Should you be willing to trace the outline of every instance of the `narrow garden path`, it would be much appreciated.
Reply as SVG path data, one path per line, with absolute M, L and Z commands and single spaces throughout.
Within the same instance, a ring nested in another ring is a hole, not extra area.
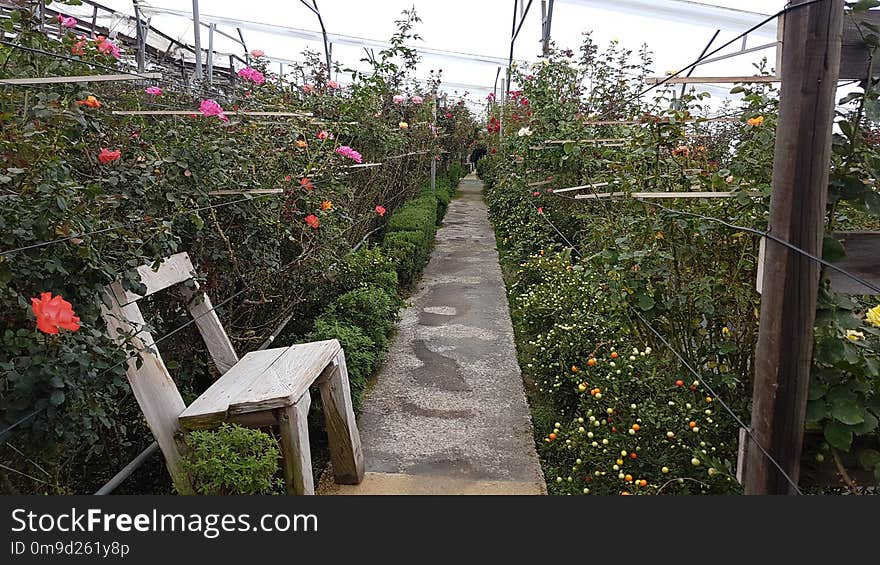
M 325 485 L 324 491 L 340 494 L 545 494 L 546 490 L 534 444 L 530 417 L 524 394 L 494 236 L 482 196 L 482 183 L 471 175 L 462 180 L 456 199 L 451 203 L 432 256 L 409 306 L 404 310 L 384 366 L 371 390 L 367 392 L 359 426 L 365 454 L 367 475 L 359 486 Z

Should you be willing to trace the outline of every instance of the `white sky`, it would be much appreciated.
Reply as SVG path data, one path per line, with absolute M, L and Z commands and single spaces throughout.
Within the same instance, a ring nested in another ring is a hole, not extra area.
M 708 4 L 736 10 L 772 14 L 784 7 L 785 0 L 699 0 L 703 6 L 680 0 L 556 0 L 553 18 L 552 37 L 559 47 L 577 49 L 582 32 L 591 30 L 601 47 L 614 38 L 635 51 L 645 42 L 654 52 L 656 75 L 681 68 L 696 59 L 717 28 L 724 28 L 713 46 L 720 46 L 761 18 L 742 14 L 706 11 Z M 513 0 L 317 0 L 328 32 L 384 41 L 394 32 L 394 21 L 404 9 L 414 6 L 423 21 L 416 29 L 422 37 L 424 47 L 507 58 L 513 13 Z M 314 15 L 296 0 L 200 0 L 199 6 L 203 19 L 213 15 L 316 31 L 320 29 Z M 497 65 L 423 55 L 418 74 L 426 78 L 429 70 L 442 68 L 446 90 L 451 97 L 470 89 L 473 101 L 483 100 L 495 81 Z M 297 60 L 305 47 L 324 52 L 321 43 L 283 35 L 244 29 L 243 33 L 249 49 L 260 48 L 270 57 Z M 534 0 L 516 43 L 515 59 L 534 60 L 540 53 L 541 0 Z M 771 49 L 698 68 L 694 76 L 755 74 L 752 65 L 766 55 L 772 63 L 776 52 Z M 151 25 L 189 44 L 193 43 L 192 23 L 179 16 L 153 14 Z M 333 50 L 334 60 L 349 66 L 358 66 L 364 51 L 358 47 L 335 44 Z M 192 12 L 191 0 L 140 0 L 142 7 Z M 775 24 L 749 40 L 748 47 L 769 43 L 776 39 Z M 216 35 L 214 47 L 219 51 L 243 54 L 241 47 L 228 39 Z M 130 0 L 103 0 L 103 4 L 122 12 L 133 13 Z M 700 88 L 712 92 L 714 96 L 723 95 L 730 86 Z M 91 12 L 90 7 L 74 8 L 67 10 L 85 20 L 80 10 Z M 234 27 L 219 25 L 218 29 L 237 36 Z M 202 46 L 207 48 L 207 30 L 203 27 Z M 739 49 L 738 43 L 724 52 Z

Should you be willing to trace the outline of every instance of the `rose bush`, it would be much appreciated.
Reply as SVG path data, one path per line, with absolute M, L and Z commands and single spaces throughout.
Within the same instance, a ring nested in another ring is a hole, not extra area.
M 431 160 L 439 154 L 438 180 L 455 185 L 461 172 L 453 163 L 468 145 L 475 126 L 465 106 L 454 108 L 455 119 L 433 126 L 434 84 L 419 84 L 411 74 L 418 56 L 402 44 L 413 36 L 415 13 L 406 13 L 392 46 L 377 57 L 372 74 L 353 73 L 351 84 L 343 89 L 320 63 L 298 69 L 304 83 L 290 83 L 268 70 L 268 61 L 257 55 L 233 85 L 216 86 L 119 82 L 42 85 L 38 88 L 5 88 L 0 94 L 0 203 L 0 429 L 18 424 L 1 456 L 12 467 L 26 470 L 24 475 L 4 474 L 2 492 L 92 492 L 152 440 L 125 380 L 124 359 L 132 354 L 109 341 L 100 313 L 102 287 L 116 279 L 137 293 L 136 267 L 185 250 L 193 260 L 202 286 L 216 304 L 231 299 L 217 310 L 239 355 L 256 348 L 290 315 L 292 320 L 274 343 L 293 343 L 318 330 L 316 320 L 350 290 L 327 282 L 349 262 L 351 248 L 381 242 L 386 219 L 424 190 Z M 39 32 L 34 15 L 23 8 L 4 24 L 21 47 L 58 53 L 66 59 L 2 45 L 3 77 L 101 74 L 87 63 L 127 70 L 132 55 L 128 48 L 103 37 L 93 40 L 67 32 L 59 41 Z M 177 297 L 171 292 L 151 296 L 140 303 L 154 337 L 175 333 L 158 346 L 186 401 L 191 401 L 217 377 L 206 349 Z M 183 116 L 114 116 L 114 110 L 191 109 Z M 154 477 L 141 477 L 141 492 L 168 489 L 166 476 L 153 470 Z M 33 309 L 31 299 L 48 292 L 70 304 L 70 312 L 57 310 L 53 297 Z M 377 283 L 396 305 L 399 287 L 377 272 Z M 297 112 L 297 117 L 246 116 L 246 111 Z M 391 98 L 401 91 L 423 99 L 395 105 Z M 27 476 L 42 469 L 51 476 L 35 482 Z M 38 330 L 60 326 L 58 335 Z M 385 166 L 350 167 L 379 162 Z

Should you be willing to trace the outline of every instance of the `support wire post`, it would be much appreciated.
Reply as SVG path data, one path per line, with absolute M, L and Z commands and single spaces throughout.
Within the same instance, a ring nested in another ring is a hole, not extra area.
M 213 46 L 214 42 L 214 34 L 216 27 L 216 23 L 211 23 L 209 26 L 207 62 L 207 79 L 209 84 L 213 84 L 214 50 Z
M 773 174 L 769 233 L 816 256 L 821 254 L 827 198 L 833 122 L 840 65 L 844 0 L 792 0 L 785 17 L 781 92 Z M 743 475 L 746 494 L 793 494 L 797 490 L 784 476 L 783 471 L 797 484 L 800 469 L 820 272 L 819 264 L 769 239 L 765 251 L 759 333 L 755 356 L 756 369 L 751 424 L 752 439 L 748 442 Z M 777 468 L 755 443 L 763 447 L 782 469 Z
M 195 67 L 194 80 L 201 80 L 203 76 L 202 65 L 202 57 L 200 31 L 199 0 L 192 0 L 193 8 L 193 17 L 194 39 L 195 61 Z

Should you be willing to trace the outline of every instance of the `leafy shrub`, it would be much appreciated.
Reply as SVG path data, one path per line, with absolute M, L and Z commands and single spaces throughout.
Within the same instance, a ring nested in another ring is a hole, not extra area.
M 196 493 L 203 495 L 242 495 L 271 494 L 279 488 L 281 482 L 276 478 L 280 453 L 277 441 L 271 436 L 261 431 L 232 424 L 224 424 L 214 430 L 189 432 L 186 436 L 187 451 L 182 462 L 183 468 L 190 476 Z
M 359 409 L 362 393 L 369 377 L 378 363 L 380 354 L 375 343 L 357 326 L 330 316 L 322 315 L 316 320 L 313 331 L 306 337 L 306 341 L 317 341 L 337 338 L 344 349 L 353 402 L 355 409 Z
M 360 328 L 372 341 L 377 349 L 384 350 L 387 346 L 387 337 L 393 327 L 399 303 L 396 297 L 389 296 L 384 290 L 374 287 L 367 287 L 350 291 L 336 299 L 322 316 L 326 319 L 336 318 L 342 321 L 347 322 Z
M 336 294 L 341 294 L 358 288 L 371 287 L 380 288 L 390 295 L 396 295 L 399 285 L 394 262 L 378 247 L 373 248 L 364 248 L 347 255 L 337 268 L 333 276 Z

